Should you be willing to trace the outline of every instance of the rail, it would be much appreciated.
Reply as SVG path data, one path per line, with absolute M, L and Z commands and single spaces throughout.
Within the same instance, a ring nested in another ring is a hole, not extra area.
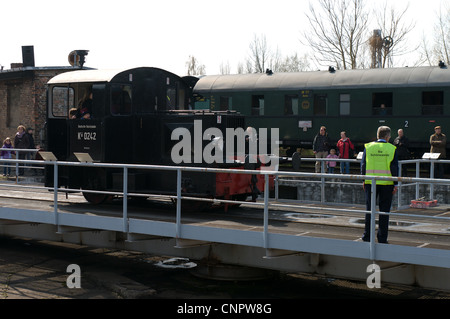
M 90 190 L 82 190 L 84 192 L 96 193 L 123 196 L 122 225 L 119 230 L 130 236 L 130 220 L 128 216 L 128 196 L 163 197 L 176 200 L 176 216 L 174 237 L 178 239 L 185 238 L 184 227 L 181 221 L 182 209 L 181 200 L 203 201 L 216 203 L 245 204 L 263 208 L 262 248 L 269 249 L 278 249 L 295 250 L 295 244 L 287 244 L 287 237 L 269 232 L 269 208 L 312 208 L 298 204 L 291 204 L 271 202 L 269 198 L 269 178 L 281 175 L 295 177 L 328 179 L 333 178 L 348 179 L 361 182 L 367 179 L 371 179 L 373 184 L 378 180 L 396 181 L 406 183 L 422 183 L 450 185 L 450 179 L 417 178 L 409 177 L 378 177 L 355 175 L 292 172 L 280 171 L 229 169 L 171 166 L 98 163 L 25 160 L 12 159 L 6 160 L 1 159 L 0 164 L 11 161 L 17 165 L 24 164 L 33 164 L 53 167 L 54 179 L 54 185 L 58 185 L 58 168 L 62 166 L 95 167 L 123 169 L 123 191 L 117 192 Z M 262 201 L 256 202 L 237 201 L 222 199 L 201 198 L 183 195 L 181 182 L 183 172 L 220 173 L 263 175 L 265 180 L 265 185 Z M 128 173 L 130 169 L 177 171 L 177 187 L 173 195 L 166 195 L 130 192 L 128 188 Z M 322 247 L 323 243 L 319 242 L 313 246 L 321 253 L 328 252 L 335 254 L 366 256 L 363 250 L 368 249 L 369 251 L 367 255 L 372 261 L 377 259 L 376 251 L 379 246 L 375 241 L 376 215 L 385 214 L 376 210 L 376 188 L 372 187 L 372 202 L 371 211 L 354 209 L 347 209 L 328 207 L 327 211 L 354 212 L 364 214 L 371 213 L 371 234 L 369 243 L 362 243 L 351 242 L 343 245 L 341 241 L 336 246 L 341 248 L 336 250 L 326 247 Z M 413 262 L 429 264 L 436 266 L 449 268 L 450 262 L 450 255 L 449 250 L 420 248 L 427 255 L 412 260 Z M 53 224 L 59 228 L 60 224 L 60 213 L 58 207 L 58 193 L 80 192 L 80 189 L 72 189 L 55 187 L 33 186 L 37 188 L 46 189 L 53 192 Z M 441 221 L 450 222 L 450 218 L 442 216 L 414 215 L 415 218 L 433 219 Z M 222 235 L 219 241 L 228 242 L 239 244 L 235 239 L 226 238 Z M 389 257 L 397 260 L 397 250 L 387 252 Z M 257 245 L 253 236 L 251 241 L 242 240 L 248 244 Z M 391 212 L 390 216 L 405 216 L 405 214 Z M 411 253 L 407 252 L 404 260 L 411 260 Z M 357 253 L 352 251 L 354 245 L 358 245 Z M 196 235 L 188 239 L 198 240 Z M 20 185 L 8 185 L 12 187 L 20 187 Z M 399 246 L 405 249 L 412 249 L 405 246 Z M 163 234 L 158 229 L 157 234 Z M 213 237 L 210 241 L 216 241 Z M 250 236 L 249 231 L 245 234 Z M 208 235 L 212 235 L 209 230 Z M 297 240 L 298 236 L 293 236 Z

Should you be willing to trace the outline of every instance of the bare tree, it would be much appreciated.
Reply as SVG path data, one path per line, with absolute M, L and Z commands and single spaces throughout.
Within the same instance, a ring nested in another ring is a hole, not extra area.
M 237 74 L 243 74 L 244 72 L 244 66 L 242 62 L 239 62 L 237 66 Z
M 312 29 L 304 32 L 305 41 L 315 53 L 316 62 L 320 65 L 328 65 L 333 64 L 339 69 L 354 69 L 358 67 L 360 52 L 362 45 L 367 39 L 367 35 L 368 11 L 366 10 L 364 0 L 315 0 L 310 2 L 309 11 L 306 15 Z
M 422 64 L 435 65 L 440 61 L 446 62 L 448 66 L 450 62 L 450 5 L 449 4 L 445 9 L 441 7 L 439 11 L 436 14 L 436 21 L 434 27 L 434 37 L 430 39 L 423 35 L 421 45 L 421 58 L 418 64 Z
M 205 73 L 205 67 L 204 65 L 199 63 L 197 59 L 193 56 L 189 56 L 189 58 L 187 62 L 186 63 L 187 71 L 187 75 L 204 75 Z
M 432 60 L 429 60 L 430 65 L 435 65 L 438 61 L 442 61 L 449 65 L 450 63 L 450 5 L 447 4 L 446 8 L 441 8 L 437 14 L 437 22 L 435 26 L 435 37 L 432 52 L 430 56 Z
M 310 66 L 309 65 L 308 57 L 306 54 L 301 57 L 299 57 L 297 53 L 294 54 L 290 56 L 287 56 L 283 59 L 282 59 L 277 67 L 272 69 L 275 72 L 299 72 L 303 71 L 308 70 Z
M 309 63 L 306 54 L 300 59 L 296 53 L 290 56 L 283 56 L 278 48 L 274 51 L 268 46 L 265 35 L 257 36 L 256 35 L 250 45 L 250 54 L 245 63 L 245 67 L 241 62 L 238 66 L 238 74 L 244 73 L 265 73 L 268 69 L 274 72 L 297 72 L 305 70 L 309 68 Z
M 261 73 L 265 72 L 266 68 L 268 65 L 270 59 L 271 53 L 267 45 L 266 37 L 263 35 L 259 37 L 255 34 L 253 40 L 250 44 L 250 55 L 247 61 L 247 70 L 250 74 L 252 72 Z
M 226 63 L 222 62 L 220 66 L 220 74 L 224 75 L 226 74 L 230 74 L 231 72 L 231 70 L 229 62 L 227 61 Z

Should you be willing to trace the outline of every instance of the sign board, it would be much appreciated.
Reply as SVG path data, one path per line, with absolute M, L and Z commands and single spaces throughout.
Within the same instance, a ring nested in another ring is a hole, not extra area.
M 358 161 L 359 160 L 363 160 L 362 159 L 364 152 L 359 152 L 357 156 Z
M 75 152 L 74 154 L 80 162 L 83 162 L 92 163 L 93 161 L 92 157 L 87 153 L 81 153 Z
M 299 121 L 298 124 L 299 128 L 312 128 L 312 121 Z
M 40 155 L 44 160 L 45 161 L 57 161 L 57 159 L 53 153 L 51 152 L 40 151 L 39 153 Z
M 440 153 L 424 153 L 422 157 L 422 159 L 438 159 L 440 155 Z
M 312 96 L 312 91 L 310 90 L 300 90 L 300 96 L 303 98 L 311 98 Z

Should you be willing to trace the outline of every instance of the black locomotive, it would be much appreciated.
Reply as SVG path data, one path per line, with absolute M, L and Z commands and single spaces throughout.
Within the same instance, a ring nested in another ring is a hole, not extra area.
M 178 141 L 173 139 L 174 130 L 182 128 L 194 136 L 200 123 L 202 136 L 210 127 L 221 131 L 224 144 L 226 137 L 226 129 L 245 128 L 244 117 L 234 112 L 191 111 L 193 78 L 183 78 L 161 69 L 144 67 L 123 70 L 81 70 L 64 73 L 53 78 L 48 82 L 47 131 L 46 151 L 52 152 L 59 161 L 78 162 L 76 154 L 87 154 L 95 162 L 104 163 L 174 165 L 231 168 L 243 168 L 243 160 L 239 161 L 234 153 L 224 155 L 235 159 L 218 163 L 207 163 L 203 158 L 199 161 L 194 159 L 198 154 L 187 154 L 193 161 L 178 162 L 173 159 L 172 149 Z M 183 172 L 182 187 L 183 194 L 200 197 L 246 200 L 249 195 L 264 189 L 264 179 L 259 176 L 236 174 Z M 100 203 L 109 198 L 109 195 L 88 192 L 88 190 L 121 191 L 123 183 L 123 168 L 96 168 L 95 167 L 75 166 L 60 166 L 58 173 L 58 187 L 81 190 L 88 201 L 94 203 Z M 128 191 L 147 194 L 174 194 L 176 190 L 176 171 L 132 169 L 128 171 Z M 46 186 L 53 187 L 54 176 L 52 169 L 46 169 Z M 201 138 L 202 148 L 218 136 L 211 136 L 210 140 Z

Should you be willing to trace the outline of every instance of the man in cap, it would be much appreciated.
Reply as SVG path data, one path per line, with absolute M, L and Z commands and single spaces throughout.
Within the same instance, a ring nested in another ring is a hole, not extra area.
M 430 143 L 431 147 L 430 149 L 430 153 L 440 153 L 439 158 L 440 159 L 445 159 L 446 157 L 446 135 L 442 133 L 442 131 L 441 126 L 437 126 L 433 129 L 435 129 L 435 133 L 430 136 Z M 439 178 L 443 178 L 444 176 L 444 169 L 443 164 L 436 164 L 435 171 L 435 177 Z

